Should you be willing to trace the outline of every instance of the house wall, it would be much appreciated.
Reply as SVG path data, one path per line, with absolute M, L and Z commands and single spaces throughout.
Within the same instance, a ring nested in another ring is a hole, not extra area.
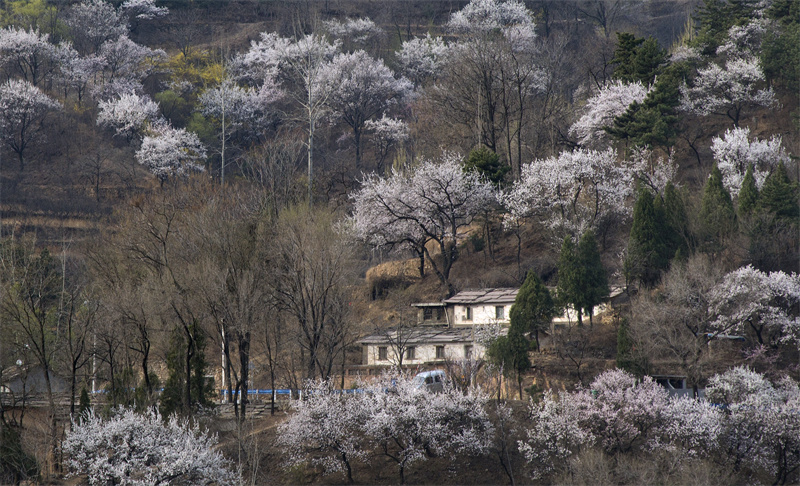
M 407 359 L 404 355 L 403 366 L 409 366 L 420 365 L 426 363 L 443 362 L 447 359 L 454 360 L 461 360 L 465 358 L 465 346 L 472 346 L 472 357 L 476 359 L 483 359 L 485 352 L 484 347 L 476 343 L 446 343 L 442 344 L 424 344 L 415 345 L 415 359 Z M 386 345 L 387 351 L 387 360 L 379 360 L 379 348 L 384 345 L 369 344 L 364 346 L 365 350 L 366 360 L 365 364 L 373 366 L 380 365 L 384 366 L 394 364 L 397 362 L 394 349 L 390 345 Z M 440 345 L 444 346 L 445 359 L 436 358 L 436 347 Z
M 457 304 L 454 307 L 454 324 L 463 326 L 468 325 L 480 325 L 496 323 L 503 325 L 510 325 L 509 315 L 510 309 L 512 304 L 487 304 L 471 305 L 469 306 Z M 496 307 L 503 307 L 503 319 L 496 319 Z M 471 309 L 472 314 L 471 319 L 466 319 L 467 307 Z

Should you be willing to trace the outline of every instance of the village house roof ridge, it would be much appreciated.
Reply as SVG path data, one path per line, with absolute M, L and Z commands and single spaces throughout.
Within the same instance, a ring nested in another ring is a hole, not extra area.
M 488 288 L 466 289 L 449 298 L 442 301 L 447 304 L 479 304 L 502 303 L 514 303 L 518 292 L 520 288 L 506 287 Z

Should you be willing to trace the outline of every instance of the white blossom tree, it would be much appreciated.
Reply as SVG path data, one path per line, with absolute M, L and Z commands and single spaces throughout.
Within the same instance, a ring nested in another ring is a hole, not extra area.
M 13 27 L 0 29 L 0 66 L 9 78 L 12 75 L 17 75 L 34 86 L 38 86 L 41 82 L 47 78 L 58 68 L 59 54 L 57 46 L 50 43 L 48 34 L 41 34 L 37 31 L 20 29 Z
M 720 446 L 735 473 L 763 471 L 774 476 L 774 484 L 782 484 L 796 479 L 800 464 L 800 416 L 797 412 L 800 407 L 800 389 L 795 381 L 785 376 L 776 387 L 762 375 L 743 367 L 737 367 L 710 379 L 706 392 L 708 401 L 726 405 L 724 426 L 720 436 Z
M 16 153 L 19 161 L 20 171 L 24 171 L 25 163 L 24 155 L 29 146 L 40 137 L 43 119 L 51 112 L 60 109 L 61 105 L 42 92 L 39 88 L 24 80 L 11 79 L 0 86 L 0 137 L 4 143 Z
M 761 344 L 775 344 L 781 340 L 800 342 L 797 332 L 798 326 L 798 319 L 793 311 L 800 303 L 800 276 L 779 271 L 766 273 L 747 265 L 727 274 L 719 285 L 713 290 L 709 299 L 710 312 L 717 317 L 711 324 L 712 328 L 723 329 L 744 333 L 748 327 L 752 330 Z
M 204 171 L 204 167 L 199 162 L 206 158 L 206 150 L 195 133 L 189 132 L 184 129 L 177 129 L 165 124 L 154 127 L 152 135 L 145 136 L 139 149 L 135 155 L 137 162 L 143 165 L 161 181 L 162 185 L 171 176 L 185 175 L 190 172 Z
M 228 462 L 216 449 L 216 437 L 201 432 L 197 426 L 191 427 L 187 421 L 174 416 L 165 423 L 156 411 L 140 415 L 131 410 L 119 410 L 107 421 L 93 414 L 89 414 L 79 421 L 68 434 L 62 446 L 67 458 L 67 465 L 74 475 L 85 475 L 90 485 L 120 484 L 129 485 L 178 484 L 201 484 L 205 485 L 234 484 L 239 480 L 229 468 Z
M 73 40 L 77 49 L 83 54 L 96 53 L 104 42 L 116 39 L 128 33 L 128 27 L 122 15 L 109 3 L 102 0 L 85 0 L 79 4 L 72 6 L 68 12 L 65 21 L 70 29 Z
M 368 120 L 364 123 L 364 127 L 372 136 L 372 141 L 378 154 L 376 172 L 380 174 L 383 170 L 383 165 L 391 149 L 403 145 L 409 138 L 409 127 L 402 119 L 388 117 L 385 113 L 380 119 L 374 119 Z
M 415 87 L 421 86 L 429 79 L 435 80 L 439 74 L 448 53 L 448 49 L 441 37 L 432 37 L 429 32 L 425 37 L 420 37 L 409 40 L 403 42 L 397 56 L 402 69 L 402 74 L 412 81 Z
M 608 140 L 608 136 L 603 127 L 613 126 L 614 119 L 625 112 L 633 102 L 642 102 L 650 90 L 640 82 L 628 83 L 616 80 L 600 88 L 598 92 L 587 100 L 583 115 L 569 128 L 569 133 L 578 138 L 578 143 L 583 146 L 589 146 Z
M 749 166 L 753 166 L 753 174 L 757 187 L 760 189 L 767 177 L 780 162 L 788 163 L 789 158 L 782 146 L 781 136 L 774 136 L 768 140 L 755 139 L 750 142 L 750 128 L 733 128 L 726 131 L 722 137 L 713 137 L 711 147 L 715 160 L 723 178 L 723 183 L 732 196 L 736 197 L 740 191 L 744 177 Z
M 97 125 L 113 129 L 116 135 L 123 136 L 129 143 L 135 137 L 143 134 L 149 124 L 156 122 L 160 118 L 158 105 L 146 95 L 140 96 L 134 93 L 121 95 L 118 99 L 99 102 L 98 107 Z
M 79 104 L 82 104 L 84 97 L 91 87 L 98 74 L 101 73 L 105 65 L 105 60 L 97 55 L 80 56 L 71 44 L 63 44 L 60 49 L 60 67 L 58 71 L 54 76 L 56 84 L 63 92 L 64 99 L 66 100 L 71 92 L 74 92 Z
M 483 454 L 490 448 L 494 430 L 484 408 L 487 398 L 477 390 L 470 390 L 464 393 L 447 385 L 442 393 L 431 393 L 424 387 L 418 386 L 412 379 L 399 377 L 391 380 L 385 379 L 375 387 L 373 392 L 363 395 L 362 402 L 368 413 L 363 432 L 379 446 L 383 453 L 398 465 L 401 483 L 405 484 L 407 467 L 417 462 L 425 460 L 429 454 Z
M 225 181 L 226 155 L 227 144 L 237 132 L 248 127 L 254 132 L 273 120 L 270 106 L 284 95 L 275 84 L 266 82 L 259 88 L 243 88 L 234 83 L 232 79 L 226 77 L 219 85 L 203 92 L 199 98 L 200 110 L 203 115 L 214 120 L 219 128 L 219 133 L 221 162 L 220 167 L 220 180 L 223 185 Z
M 728 116 L 737 128 L 742 113 L 745 108 L 752 105 L 767 107 L 773 106 L 777 101 L 771 88 L 762 88 L 765 78 L 759 59 L 755 57 L 734 57 L 726 61 L 724 68 L 714 62 L 705 68 L 700 69 L 691 87 L 684 83 L 681 87 L 681 109 L 702 116 L 707 116 L 712 114 Z
M 352 466 L 355 461 L 365 461 L 368 455 L 361 436 L 370 410 L 364 406 L 364 397 L 348 395 L 335 390 L 330 381 L 317 381 L 308 383 L 305 389 L 306 398 L 293 403 L 294 412 L 287 421 L 280 425 L 278 431 L 278 444 L 285 447 L 285 453 L 290 464 L 298 464 L 308 462 L 322 466 L 325 474 L 345 471 L 349 483 L 353 483 Z
M 501 202 L 508 212 L 507 223 L 531 216 L 539 218 L 553 228 L 565 230 L 574 234 L 579 234 L 603 220 L 613 216 L 627 217 L 631 211 L 627 203 L 632 192 L 637 165 L 627 160 L 618 162 L 616 151 L 612 149 L 601 151 L 581 149 L 570 152 L 563 152 L 558 156 L 536 161 L 523 166 L 521 179 L 515 183 L 511 189 L 500 196 Z
M 134 91 L 139 92 L 143 91 L 141 81 L 153 72 L 158 62 L 166 58 L 165 52 L 159 49 L 155 50 L 135 43 L 124 34 L 116 39 L 107 41 L 101 45 L 98 55 L 104 62 L 103 78 L 101 83 L 94 87 L 95 96 L 102 98 L 110 98 Z
M 368 18 L 364 17 L 360 18 L 349 18 L 341 21 L 335 20 L 325 21 L 323 25 L 325 29 L 332 38 L 347 41 L 353 46 L 357 46 L 362 49 L 366 49 L 371 44 L 376 44 L 379 39 L 384 36 L 384 31 L 375 22 Z
M 291 118 L 303 124 L 307 134 L 306 147 L 308 151 L 308 200 L 312 201 L 313 175 L 313 157 L 314 137 L 318 124 L 327 111 L 327 100 L 330 94 L 330 85 L 324 82 L 322 75 L 327 66 L 339 50 L 341 43 L 337 41 L 331 44 L 322 36 L 313 34 L 296 39 L 286 39 L 274 33 L 262 33 L 260 42 L 253 41 L 249 50 L 236 60 L 236 67 L 243 78 L 253 80 L 259 84 L 276 81 L 285 86 L 287 97 L 297 106 L 299 113 Z
M 411 83 L 404 78 L 396 79 L 390 69 L 379 59 L 374 59 L 361 49 L 352 53 L 343 53 L 336 56 L 321 74 L 323 82 L 328 86 L 324 89 L 328 92 L 327 105 L 331 107 L 330 115 L 333 120 L 342 119 L 352 130 L 354 139 L 356 168 L 361 169 L 361 138 L 367 121 L 373 119 L 401 101 L 411 90 Z
M 351 196 L 354 201 L 354 228 L 356 233 L 376 245 L 384 244 L 393 245 L 411 244 L 426 255 L 440 281 L 452 291 L 449 279 L 450 270 L 458 255 L 458 230 L 466 226 L 491 203 L 494 196 L 492 185 L 474 172 L 465 172 L 461 164 L 460 155 L 445 152 L 439 161 L 425 161 L 405 174 L 395 171 L 385 179 L 375 176 L 369 176 L 363 181 L 361 189 Z M 429 240 L 435 243 L 440 253 L 438 258 L 434 258 L 424 243 Z

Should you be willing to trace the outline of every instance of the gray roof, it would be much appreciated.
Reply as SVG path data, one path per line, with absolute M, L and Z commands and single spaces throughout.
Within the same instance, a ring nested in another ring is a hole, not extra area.
M 517 294 L 519 290 L 518 288 L 485 288 L 481 289 L 465 290 L 448 299 L 443 300 L 446 304 L 505 304 L 514 303 Z
M 408 334 L 408 338 L 403 339 L 405 345 L 434 344 L 465 343 L 470 343 L 474 341 L 474 329 L 470 328 L 450 328 L 442 327 L 436 328 L 422 327 L 416 328 L 407 328 L 402 331 Z M 359 341 L 363 344 L 388 344 L 397 340 L 394 330 L 387 330 L 387 331 L 370 335 L 365 337 Z

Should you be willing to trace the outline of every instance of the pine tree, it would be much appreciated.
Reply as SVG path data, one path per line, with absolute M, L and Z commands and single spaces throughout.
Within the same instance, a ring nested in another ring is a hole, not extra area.
M 736 216 L 730 194 L 722 182 L 722 175 L 715 163 L 704 188 L 699 217 L 702 225 L 701 231 L 703 238 L 703 244 L 705 251 L 713 253 L 720 251 L 724 248 L 725 241 L 737 228 Z
M 746 171 L 739 194 L 738 201 L 738 214 L 740 218 L 752 214 L 758 205 L 759 197 L 759 193 L 753 173 L 753 166 L 751 164 Z
M 664 195 L 663 211 L 665 216 L 668 233 L 666 237 L 667 241 L 667 247 L 666 254 L 667 258 L 672 259 L 678 254 L 684 255 L 684 257 L 688 255 L 691 238 L 689 227 L 689 221 L 684 202 L 682 196 L 672 182 L 668 182 L 665 188 Z
M 577 250 L 577 256 L 578 266 L 581 270 L 581 278 L 578 283 L 579 289 L 579 307 L 590 316 L 590 325 L 594 324 L 592 320 L 594 307 L 600 304 L 610 293 L 606 271 L 602 264 L 601 257 L 593 231 L 589 230 L 581 237 Z
M 659 279 L 661 272 L 667 268 L 668 262 L 667 254 L 668 248 L 665 238 L 665 225 L 663 211 L 663 207 L 657 208 L 654 197 L 648 189 L 640 189 L 633 211 L 633 219 L 625 265 L 628 278 L 632 280 L 637 280 L 647 287 L 654 285 Z
M 784 164 L 781 162 L 775 170 L 769 175 L 764 183 L 760 196 L 759 204 L 762 209 L 771 213 L 778 219 L 784 219 L 790 221 L 796 221 L 800 216 L 800 206 L 798 206 L 798 185 L 790 180 Z
M 578 296 L 579 292 L 578 283 L 580 279 L 580 274 L 577 262 L 577 257 L 571 237 L 567 236 L 563 242 L 558 261 L 558 271 L 557 298 L 559 305 L 565 308 L 570 305 L 575 309 L 578 319 L 579 325 L 582 325 L 582 316 L 579 306 Z
M 522 399 L 522 380 L 523 374 L 531 368 L 531 362 L 528 354 L 531 348 L 531 343 L 524 334 L 523 330 L 512 325 L 507 335 L 498 337 L 488 347 L 486 351 L 486 355 L 489 362 L 502 367 L 503 373 L 506 377 L 515 376 L 518 384 L 520 399 Z
M 614 57 L 610 63 L 616 65 L 613 75 L 614 78 L 629 83 L 635 81 L 635 61 L 637 50 L 644 41 L 642 38 L 637 38 L 633 34 L 625 32 L 617 32 L 617 46 L 614 53 Z
M 508 166 L 501 163 L 499 155 L 494 152 L 485 145 L 471 151 L 464 165 L 466 171 L 474 171 L 482 175 L 496 186 L 500 185 L 503 181 L 506 174 L 512 169 Z
M 510 311 L 511 327 L 519 329 L 526 333 L 533 333 L 536 341 L 538 351 L 539 330 L 547 331 L 553 318 L 557 314 L 556 306 L 549 291 L 535 272 L 529 271 L 527 276 L 516 297 L 515 302 Z
M 160 404 L 161 414 L 166 417 L 173 413 L 190 414 L 199 407 L 206 407 L 211 405 L 211 398 L 214 386 L 206 381 L 205 372 L 207 364 L 205 360 L 205 337 L 195 322 L 188 327 L 189 336 L 186 336 L 187 329 L 177 328 L 173 331 L 169 350 L 167 354 L 167 366 L 169 374 L 160 398 Z M 189 373 L 187 378 L 187 368 Z

